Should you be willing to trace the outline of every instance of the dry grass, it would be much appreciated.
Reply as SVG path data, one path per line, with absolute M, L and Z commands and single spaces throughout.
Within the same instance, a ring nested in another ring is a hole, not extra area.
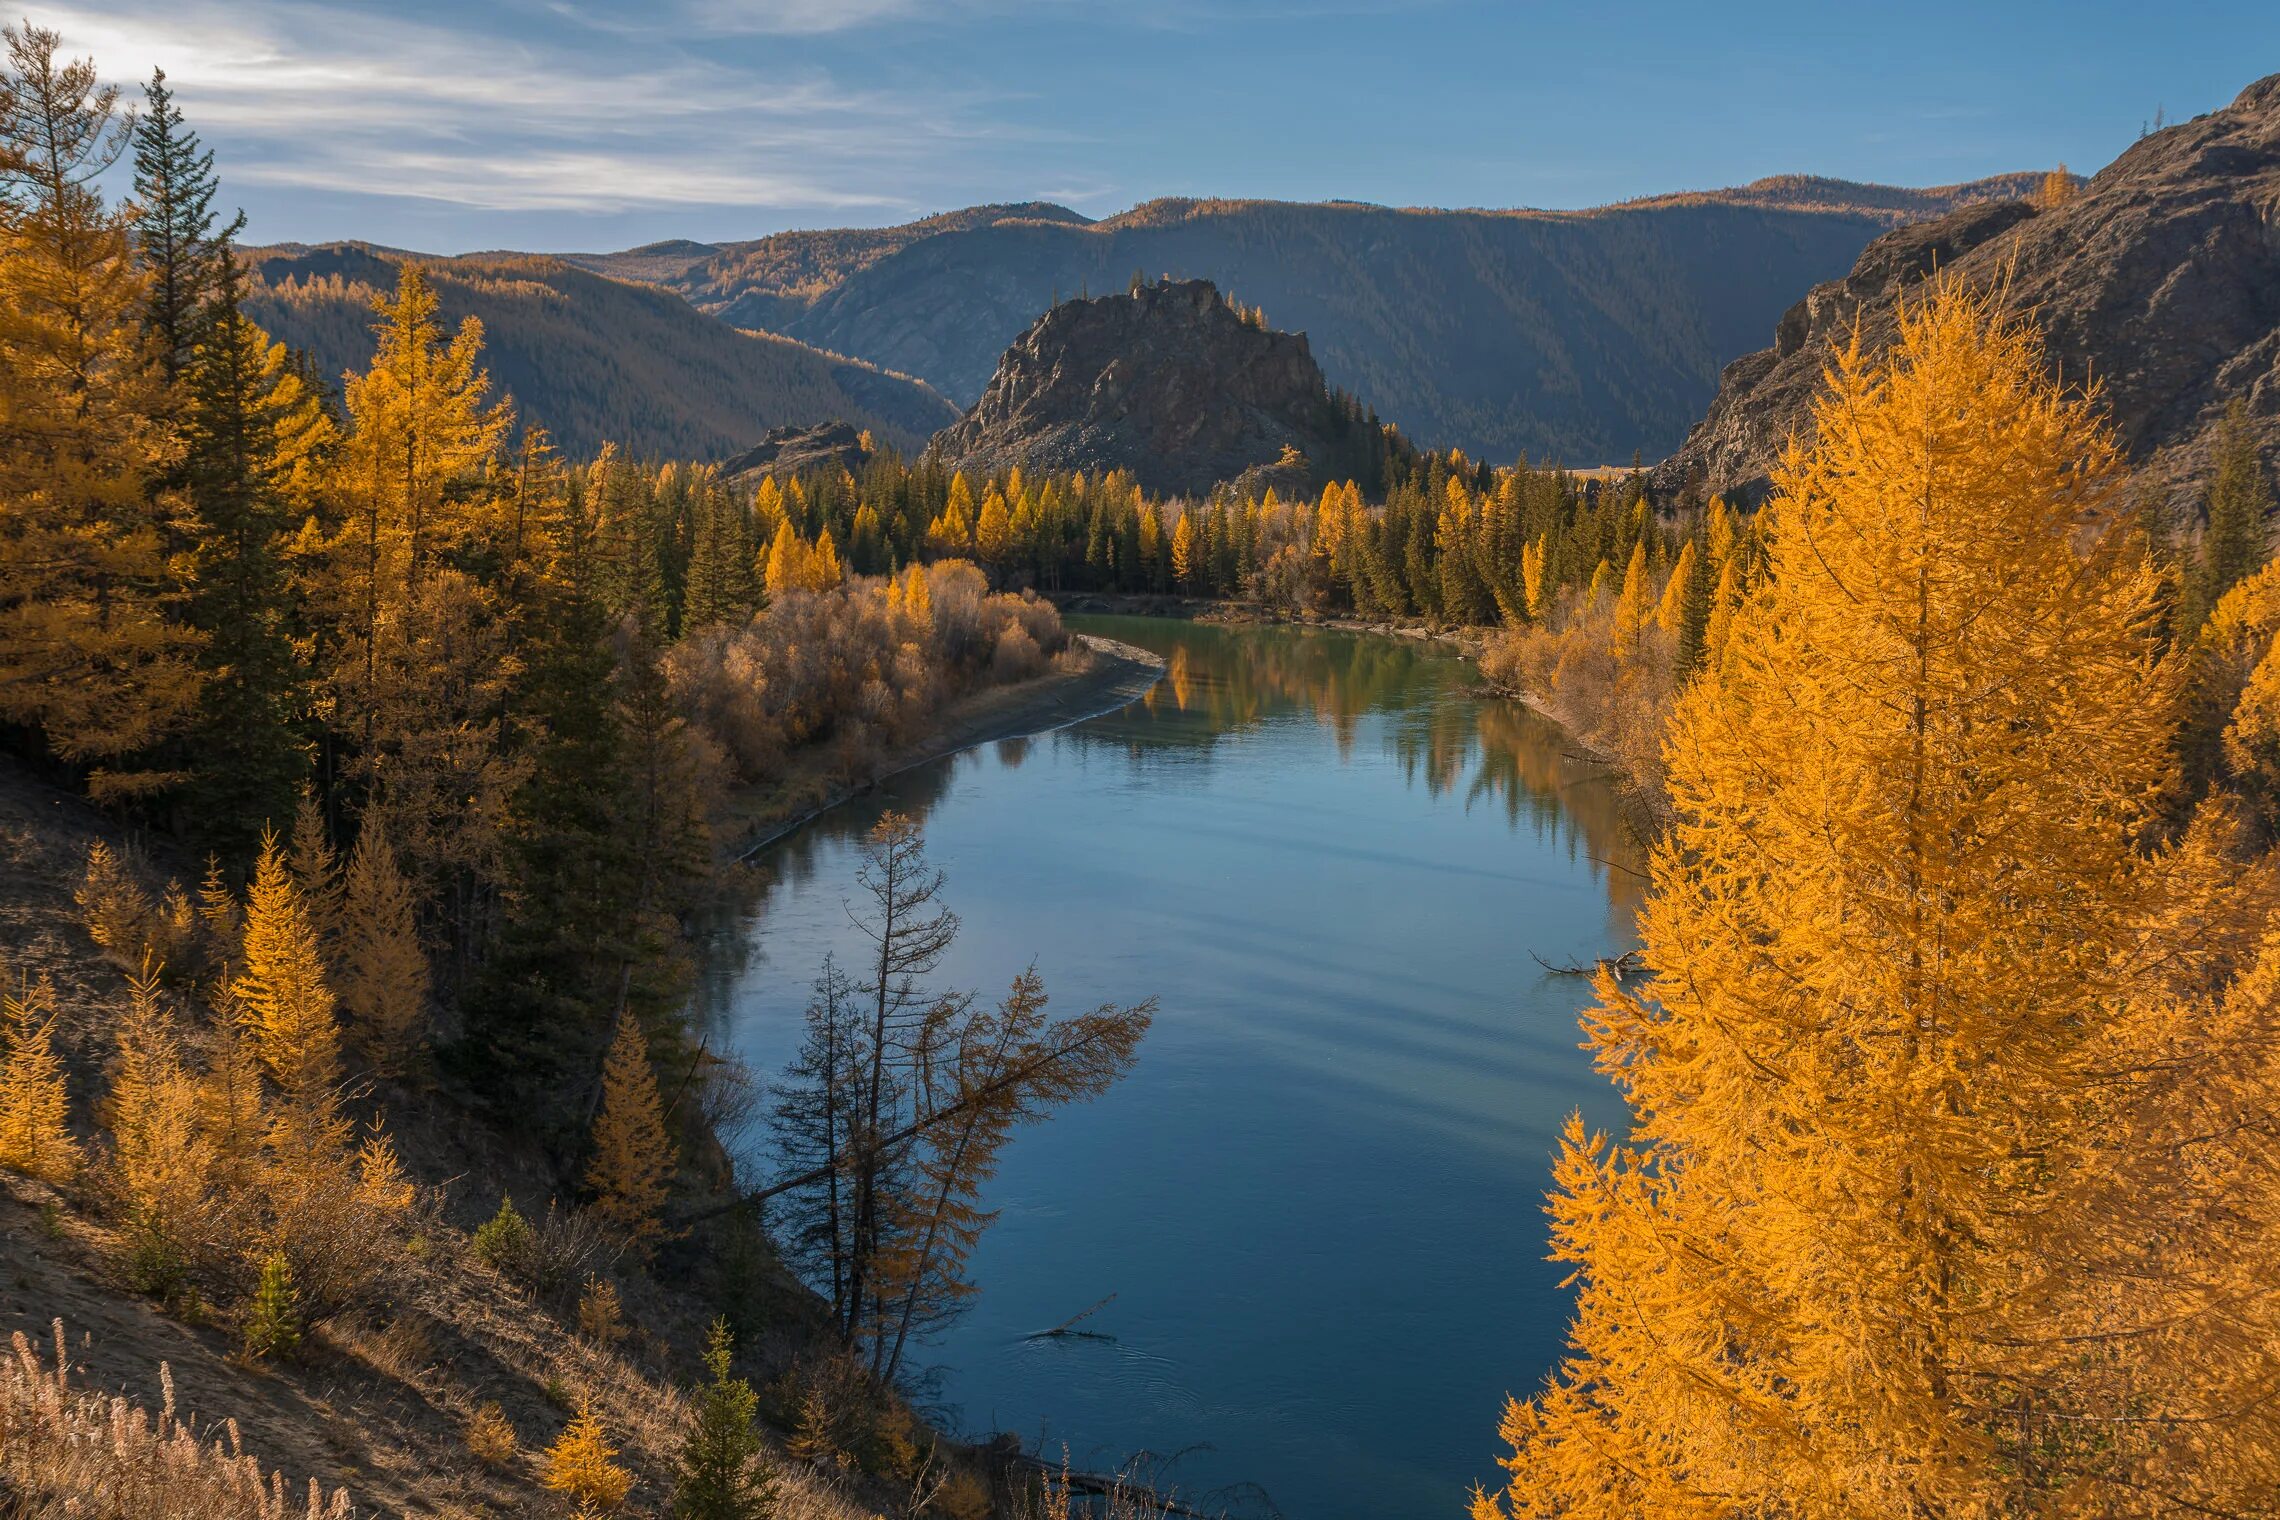
M 326 1496 L 311 1478 L 305 1496 L 290 1490 L 281 1472 L 263 1473 L 257 1459 L 242 1450 L 234 1420 L 209 1441 L 177 1418 L 171 1368 L 160 1364 L 161 1406 L 155 1415 L 122 1397 L 73 1389 L 62 1322 L 54 1321 L 55 1363 L 49 1367 L 23 1333 L 13 1335 L 13 1355 L 0 1370 L 0 1468 L 9 1514 L 27 1520 L 112 1518 L 142 1520 L 347 1520 L 353 1512 L 345 1489 Z

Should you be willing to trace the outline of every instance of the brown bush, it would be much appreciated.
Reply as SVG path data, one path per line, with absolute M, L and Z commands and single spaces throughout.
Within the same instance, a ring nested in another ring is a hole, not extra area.
M 891 580 L 856 578 L 825 592 L 793 591 L 780 596 L 744 629 L 713 628 L 685 640 L 665 657 L 668 677 L 682 710 L 746 781 L 776 774 L 793 748 L 827 742 L 849 769 L 916 737 L 942 704 L 987 681 L 1025 679 L 1068 642 L 1056 611 L 1032 594 L 991 594 L 981 571 L 964 561 L 942 561 L 925 569 L 929 605 L 914 610 Z

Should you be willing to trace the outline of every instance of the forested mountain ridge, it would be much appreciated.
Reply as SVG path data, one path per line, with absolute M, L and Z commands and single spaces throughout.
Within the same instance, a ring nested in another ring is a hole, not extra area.
M 843 419 L 901 446 L 913 446 L 954 418 L 955 408 L 920 382 L 773 334 L 744 332 L 705 318 L 663 292 L 599 276 L 557 258 L 525 254 L 482 254 L 440 259 L 348 243 L 249 250 L 248 312 L 277 338 L 311 354 L 318 372 L 331 380 L 371 360 L 374 296 L 394 289 L 402 263 L 419 257 L 450 324 L 472 315 L 482 320 L 492 381 L 568 452 L 584 456 L 611 440 L 638 457 L 717 458 L 747 447 L 773 427 Z
M 2140 480 L 2182 505 L 2182 489 L 2210 474 L 2214 441 L 2228 406 L 2238 400 L 2267 460 L 2280 448 L 2280 74 L 2247 86 L 2230 106 L 2144 137 L 2079 189 L 2055 202 L 1973 206 L 1888 234 L 1867 247 L 1848 276 L 1815 287 L 1780 319 L 1773 346 L 1735 360 L 1704 420 L 1654 475 L 1659 495 L 1762 491 L 1786 437 L 1806 424 L 1833 345 L 1858 328 L 1870 351 L 1882 350 L 1896 332 L 1898 308 L 1936 268 L 1980 286 L 2005 288 L 2014 307 L 2035 313 L 2056 372 L 2068 381 L 2093 378 Z
M 1667 453 L 1714 393 L 1719 367 L 1757 341 L 1796 293 L 1842 272 L 1870 239 L 1895 224 L 2026 192 L 2037 176 L 2016 174 L 1920 191 L 1790 175 L 1734 189 L 1659 197 L 1585 212 L 1399 209 L 1358 203 L 1163 198 L 1096 222 L 1049 202 L 970 208 L 895 228 L 792 232 L 721 246 L 672 275 L 653 248 L 576 260 L 590 269 L 656 282 L 739 327 L 763 328 L 920 377 L 963 406 L 978 399 L 1005 347 L 1058 297 L 1122 288 L 1132 274 L 1208 279 L 1282 328 L 1307 332 L 1330 383 L 1367 398 L 1412 438 L 1493 459 L 1558 457 L 1579 465 Z

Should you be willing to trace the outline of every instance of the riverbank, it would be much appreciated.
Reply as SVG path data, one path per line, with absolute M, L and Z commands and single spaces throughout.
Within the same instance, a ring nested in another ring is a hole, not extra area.
M 1576 736 L 1561 715 L 1529 690 L 1495 679 L 1482 662 L 1496 628 L 1470 626 L 1442 627 L 1415 622 L 1275 612 L 1252 603 L 1162 594 L 1081 592 L 1052 594 L 1048 598 L 1065 614 L 1115 614 L 1157 617 L 1230 626 L 1290 626 L 1366 634 L 1440 645 L 1475 667 L 1490 694 L 1518 703 L 1563 729 L 1572 741 L 1595 759 L 1613 765 L 1613 759 Z
M 949 705 L 924 739 L 888 752 L 854 778 L 836 774 L 837 763 L 820 748 L 797 759 L 785 776 L 764 788 L 750 788 L 730 800 L 726 833 L 731 858 L 746 860 L 824 813 L 901 773 L 986 743 L 1047 733 L 1110 712 L 1146 694 L 1163 675 L 1164 661 L 1150 652 L 1109 639 L 1078 633 L 1046 673 L 1022 682 L 982 689 Z

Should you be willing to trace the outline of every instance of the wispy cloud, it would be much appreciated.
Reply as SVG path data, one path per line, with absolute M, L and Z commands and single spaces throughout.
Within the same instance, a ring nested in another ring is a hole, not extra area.
M 224 146 L 228 174 L 242 184 L 418 198 L 487 211 L 597 211 L 696 205 L 851 209 L 904 207 L 941 144 L 1001 134 L 972 98 L 946 88 L 925 94 L 845 86 L 814 65 L 729 62 L 660 35 L 600 32 L 567 13 L 553 26 L 524 26 L 511 33 L 293 0 L 174 4 L 129 0 L 122 4 L 57 6 L 41 19 L 119 78 L 162 67 L 200 132 Z M 771 0 L 764 8 L 788 24 L 804 9 L 886 10 L 903 0 Z

